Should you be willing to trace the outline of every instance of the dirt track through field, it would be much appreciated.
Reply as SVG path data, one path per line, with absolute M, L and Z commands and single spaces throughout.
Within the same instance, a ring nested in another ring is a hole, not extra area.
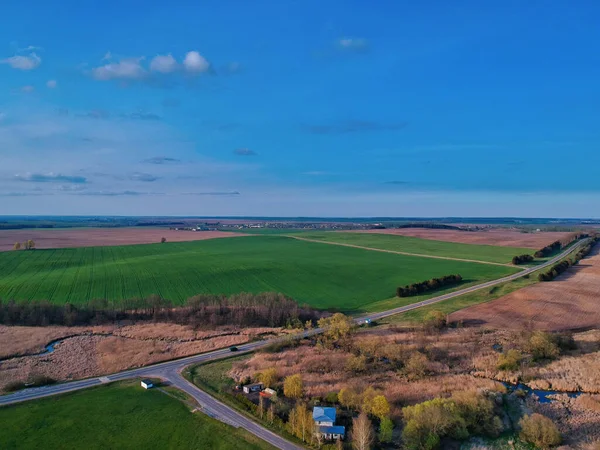
M 582 329 L 600 326 L 600 246 L 596 246 L 590 257 L 586 258 L 553 281 L 539 283 L 511 293 L 495 300 L 458 311 L 449 316 L 450 321 L 462 321 L 466 325 L 484 325 L 499 328 L 522 328 L 529 327 L 551 331 L 571 329 Z
M 525 269 L 509 264 L 498 263 L 492 262 L 458 258 L 429 255 L 405 252 L 368 247 L 351 244 L 312 239 L 289 235 L 288 237 L 303 241 L 317 243 L 341 246 L 354 248 L 373 251 L 395 254 L 420 257 L 426 258 L 458 261 L 463 262 L 475 263 L 507 267 Z

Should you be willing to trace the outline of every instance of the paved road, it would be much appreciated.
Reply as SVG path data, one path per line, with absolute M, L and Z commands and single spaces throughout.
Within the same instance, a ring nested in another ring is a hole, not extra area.
M 255 435 L 277 447 L 286 450 L 302 448 L 275 434 L 215 399 L 186 380 L 181 375 L 181 371 L 187 366 L 198 363 L 221 359 L 232 355 L 228 348 L 135 369 L 125 371 L 102 377 L 64 383 L 56 385 L 22 390 L 12 394 L 0 396 L 0 405 L 6 405 L 69 392 L 116 381 L 139 377 L 158 377 L 170 382 L 196 399 L 205 413 L 219 420 L 237 427 L 243 427 Z M 420 302 L 355 319 L 358 324 L 368 318 L 375 320 L 447 300 L 455 297 L 517 279 L 540 269 L 554 264 L 567 255 L 584 245 L 589 240 L 583 240 L 544 264 L 529 268 L 516 274 Z M 282 337 L 273 339 L 253 342 L 238 346 L 238 353 L 247 353 L 290 337 Z M 322 333 L 324 329 L 316 328 L 293 335 L 298 339 Z

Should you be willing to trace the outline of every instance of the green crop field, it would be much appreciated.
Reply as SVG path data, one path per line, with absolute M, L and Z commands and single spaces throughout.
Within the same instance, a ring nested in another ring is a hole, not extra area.
M 13 449 L 99 449 L 116 448 L 125 449 L 172 448 L 182 449 L 257 450 L 274 448 L 243 430 L 232 428 L 201 413 L 191 413 L 185 404 L 156 390 L 145 391 L 137 383 L 127 382 L 94 388 L 60 396 L 0 408 L 0 448 L 4 450 Z
M 199 293 L 228 294 L 243 292 L 281 292 L 299 301 L 321 308 L 338 308 L 349 312 L 369 309 L 369 304 L 395 296 L 395 287 L 454 273 L 461 274 L 466 283 L 479 282 L 514 273 L 517 268 L 401 255 L 302 241 L 282 236 L 247 236 L 193 242 L 6 252 L 0 253 L 0 298 L 20 301 L 45 299 L 55 303 L 78 303 L 100 298 L 113 301 L 158 295 L 177 303 Z
M 312 233 L 303 233 L 297 237 L 368 247 L 372 248 L 427 255 L 448 257 L 490 262 L 509 264 L 514 256 L 524 254 L 532 254 L 532 249 L 484 245 L 466 244 L 424 239 L 412 237 L 395 235 L 360 233 L 328 232 L 316 232 Z

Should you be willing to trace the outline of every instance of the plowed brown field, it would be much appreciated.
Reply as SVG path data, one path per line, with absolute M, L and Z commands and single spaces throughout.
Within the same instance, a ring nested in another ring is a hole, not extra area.
M 500 328 L 521 328 L 530 326 L 536 329 L 550 330 L 582 329 L 600 326 L 600 248 L 596 247 L 591 256 L 585 259 L 552 282 L 543 282 L 522 289 L 490 302 L 481 304 L 452 313 L 449 317 L 451 321 L 463 321 L 465 325 L 487 325 Z
M 543 232 L 525 233 L 513 230 L 493 229 L 486 231 L 463 231 L 440 229 L 414 228 L 402 228 L 399 229 L 365 230 L 355 231 L 357 232 L 386 234 L 408 236 L 426 239 L 460 243 L 503 246 L 523 248 L 539 249 L 555 241 L 565 238 L 571 234 L 570 232 Z
M 31 239 L 35 241 L 36 248 L 57 248 L 103 246 L 111 246 L 135 244 L 159 243 L 164 236 L 170 242 L 178 242 L 202 240 L 225 237 L 248 236 L 247 234 L 217 231 L 197 231 L 199 232 L 151 228 L 80 228 L 76 229 L 36 229 L 4 230 L 0 231 L 0 251 L 12 250 L 15 243 Z

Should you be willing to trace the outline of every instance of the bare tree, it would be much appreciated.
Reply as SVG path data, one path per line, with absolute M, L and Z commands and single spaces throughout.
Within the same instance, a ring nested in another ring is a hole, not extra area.
M 371 421 L 369 420 L 368 415 L 363 411 L 358 417 L 353 419 L 352 434 L 352 445 L 355 450 L 370 450 L 374 443 L 374 433 Z
M 165 237 L 162 237 L 161 239 L 161 243 L 165 243 L 167 241 Z
M 21 244 L 20 242 L 16 242 L 13 247 L 14 250 L 20 250 L 21 248 Z

